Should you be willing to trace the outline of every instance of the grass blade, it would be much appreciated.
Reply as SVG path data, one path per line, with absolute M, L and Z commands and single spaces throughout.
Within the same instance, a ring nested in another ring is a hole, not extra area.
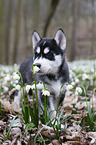
M 9 137 L 10 132 L 12 127 L 16 122 L 17 121 L 16 116 L 15 116 L 11 122 L 6 136 L 5 135 L 5 139 L 6 141 Z M 15 119 L 16 119 L 16 120 L 15 121 Z

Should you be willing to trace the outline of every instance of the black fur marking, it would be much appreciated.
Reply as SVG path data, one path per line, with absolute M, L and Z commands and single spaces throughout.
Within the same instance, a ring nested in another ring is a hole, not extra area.
M 28 58 L 24 60 L 24 61 L 21 65 L 19 70 L 22 76 L 23 82 L 23 84 L 27 83 L 25 84 L 31 84 L 33 80 L 32 69 L 33 58 L 34 57 L 30 56 Z
M 41 39 L 36 46 L 35 49 L 34 54 L 35 52 L 35 58 L 40 58 L 42 55 L 42 58 L 45 58 L 50 60 L 53 61 L 55 60 L 55 58 L 54 54 L 57 55 L 61 54 L 62 56 L 63 52 L 58 45 L 57 45 L 55 40 L 51 38 L 46 38 L 48 39 L 43 38 L 45 39 Z M 46 54 L 45 55 L 44 50 L 47 46 L 48 47 L 50 51 Z M 40 53 L 36 53 L 38 52 L 36 51 L 39 46 L 41 50 Z
M 59 105 L 62 104 L 63 101 L 65 97 L 65 91 L 63 95 L 62 93 L 60 97 Z
M 56 81 L 57 79 L 56 75 L 50 74 L 45 75 L 47 76 L 49 80 L 53 80 Z

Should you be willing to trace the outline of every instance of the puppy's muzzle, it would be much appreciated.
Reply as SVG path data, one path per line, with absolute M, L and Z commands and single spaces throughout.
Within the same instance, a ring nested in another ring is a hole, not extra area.
M 40 65 L 42 64 L 38 63 L 33 64 L 39 68 L 42 66 Z

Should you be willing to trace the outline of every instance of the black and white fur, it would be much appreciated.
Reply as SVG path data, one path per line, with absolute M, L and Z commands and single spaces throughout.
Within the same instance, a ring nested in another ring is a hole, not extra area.
M 36 80 L 37 84 L 38 83 L 42 81 L 44 82 L 46 87 L 49 89 L 50 95 L 48 98 L 48 105 L 51 111 L 52 110 L 57 109 L 58 100 L 61 86 L 65 83 L 68 83 L 69 81 L 69 71 L 65 56 L 66 42 L 66 38 L 62 29 L 58 29 L 54 38 L 40 38 L 39 34 L 35 31 L 34 31 L 32 35 L 33 51 L 34 54 L 33 57 L 29 57 L 21 64 L 20 68 L 20 72 L 22 76 L 24 85 L 25 84 L 31 84 L 33 80 L 32 67 L 32 65 L 33 63 L 40 68 L 40 70 L 39 72 L 35 74 Z M 67 87 L 63 86 L 60 97 L 60 104 L 61 104 L 65 96 L 65 92 L 66 88 Z M 39 91 L 39 100 L 41 103 L 42 106 L 44 103 L 44 97 Z

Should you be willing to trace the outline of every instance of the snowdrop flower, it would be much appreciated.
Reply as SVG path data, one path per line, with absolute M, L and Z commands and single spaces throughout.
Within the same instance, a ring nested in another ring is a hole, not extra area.
M 79 94 L 76 90 L 75 93 L 76 96 Z
M 81 94 L 82 93 L 82 89 L 80 87 L 76 87 L 75 95 Z
M 9 88 L 5 86 L 3 86 L 3 89 L 4 93 L 8 92 Z
M 4 72 L 0 72 L 0 76 L 3 77 L 5 76 Z
M 15 80 L 19 80 L 20 78 L 20 77 L 15 71 L 13 74 L 13 79 Z
M 18 80 L 15 80 L 14 83 L 17 84 L 18 82 Z
M 31 89 L 35 89 L 35 84 L 31 85 L 33 86 L 30 86 Z
M 75 86 L 75 82 L 72 82 L 71 85 L 74 86 Z
M 50 96 L 50 92 L 47 90 L 42 90 L 42 95 L 46 96 Z
M 92 68 L 91 67 L 91 71 L 93 74 L 95 70 Z
M 21 86 L 19 85 L 17 85 L 15 86 L 16 90 L 20 90 Z
M 96 73 L 95 71 L 95 75 L 96 77 Z
M 75 82 L 78 83 L 79 81 L 78 77 L 77 79 L 76 77 Z
M 34 66 L 33 69 L 33 73 L 39 72 L 40 68 L 36 66 Z
M 16 84 L 14 83 L 12 83 L 14 88 L 15 86 L 16 88 Z
M 71 85 L 67 85 L 66 89 L 67 91 L 72 89 L 74 87 Z
M 44 86 L 42 82 L 41 82 L 37 84 L 37 88 L 40 89 L 44 89 Z
M 83 74 L 82 79 L 83 80 L 85 80 L 89 78 L 90 77 L 86 74 Z
M 25 88 L 27 92 L 28 93 L 31 88 L 32 90 L 32 86 L 30 85 L 26 85 L 26 88 Z
M 10 81 L 10 77 L 11 78 L 9 74 L 7 74 L 4 79 L 6 81 Z

